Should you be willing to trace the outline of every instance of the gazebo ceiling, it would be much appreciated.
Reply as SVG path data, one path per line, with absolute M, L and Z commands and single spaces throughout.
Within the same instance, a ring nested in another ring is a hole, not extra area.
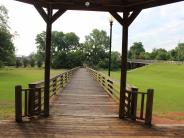
M 96 11 L 109 11 L 122 12 L 126 9 L 128 9 L 130 11 L 140 9 L 144 9 L 158 6 L 168 4 L 177 2 L 184 1 L 184 0 L 15 0 L 22 2 L 35 5 L 39 5 L 42 7 L 47 7 L 50 5 L 51 5 L 53 9 L 57 9 L 74 10 L 79 10 Z

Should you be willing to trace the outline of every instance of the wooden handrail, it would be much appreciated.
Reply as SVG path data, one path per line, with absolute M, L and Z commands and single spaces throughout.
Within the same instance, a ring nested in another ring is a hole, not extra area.
M 144 121 L 145 124 L 147 125 L 151 125 L 152 118 L 153 102 L 154 90 L 152 89 L 148 89 L 147 92 L 142 92 L 138 91 L 138 88 L 129 84 L 128 84 L 126 89 L 125 96 L 125 113 L 124 113 L 126 117 L 131 119 L 135 121 L 137 120 Z M 102 73 L 88 67 L 86 67 L 89 72 L 94 79 L 100 83 L 100 84 L 104 89 L 115 101 L 119 102 L 120 88 L 120 83 L 119 83 L 108 76 Z M 137 102 L 141 101 L 141 103 L 140 104 Z M 145 99 L 147 99 L 146 101 L 146 105 L 145 103 Z M 146 112 L 145 110 L 146 108 Z
M 19 85 L 15 86 L 15 116 L 16 122 L 22 122 L 22 117 L 29 117 L 37 115 L 41 115 L 43 114 L 44 106 L 44 85 L 44 81 L 38 81 L 36 82 L 28 84 L 29 88 L 24 89 L 23 90 L 21 85 Z M 53 77 L 51 77 L 50 82 L 50 88 L 49 86 L 50 92 L 50 98 L 51 98 L 59 92 L 61 91 L 59 90 L 63 88 L 66 86 L 70 79 L 72 75 L 79 67 L 76 67 L 76 68 L 69 70 L 63 73 L 57 75 Z M 22 100 L 23 99 L 25 100 Z

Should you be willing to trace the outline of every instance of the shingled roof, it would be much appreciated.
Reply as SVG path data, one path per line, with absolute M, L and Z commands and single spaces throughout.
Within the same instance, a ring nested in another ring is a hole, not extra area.
M 134 11 L 132 10 L 143 9 L 154 7 L 163 5 L 177 2 L 184 1 L 184 0 L 15 0 L 22 2 L 35 5 L 36 4 L 38 4 L 42 7 L 48 7 L 49 5 L 52 6 L 53 9 L 57 9 L 74 10 L 80 10 L 97 11 L 109 11 L 122 12 L 125 10 Z

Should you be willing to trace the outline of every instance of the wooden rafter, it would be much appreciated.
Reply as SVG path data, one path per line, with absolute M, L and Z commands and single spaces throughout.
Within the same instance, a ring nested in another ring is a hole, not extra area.
M 123 19 L 118 13 L 113 11 L 109 11 L 112 16 L 122 25 L 123 25 Z
M 132 12 L 132 13 L 129 17 L 128 25 L 129 24 L 130 25 L 139 14 L 142 10 L 140 9 L 141 10 L 136 10 Z
M 52 17 L 51 20 L 52 23 L 56 21 L 66 10 L 59 9 Z
M 127 23 L 125 23 L 125 21 L 118 13 L 113 11 L 109 11 L 110 14 L 122 25 L 127 24 L 129 27 L 134 20 L 139 14 L 141 11 L 142 10 L 136 10 L 134 11 L 129 15 L 127 19 Z
M 34 6 L 37 10 L 44 20 L 46 22 L 48 22 L 48 16 L 42 7 L 37 4 L 34 5 Z

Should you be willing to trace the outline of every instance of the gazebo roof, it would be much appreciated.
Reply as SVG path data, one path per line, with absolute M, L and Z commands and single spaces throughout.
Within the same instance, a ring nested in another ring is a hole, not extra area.
M 128 9 L 130 11 L 140 9 L 144 9 L 159 6 L 163 5 L 177 2 L 184 1 L 184 0 L 15 0 L 22 2 L 35 5 L 35 4 L 39 4 L 42 7 L 47 7 L 52 4 L 52 8 L 55 9 L 74 10 L 79 10 L 96 11 L 109 11 L 122 12 L 126 9 Z

